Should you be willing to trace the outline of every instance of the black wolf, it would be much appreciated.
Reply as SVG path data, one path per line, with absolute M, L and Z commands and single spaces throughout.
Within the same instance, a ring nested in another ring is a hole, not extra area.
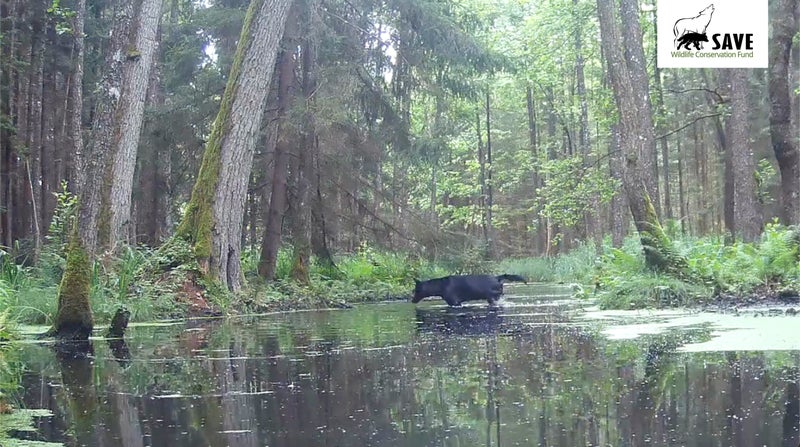
M 415 281 L 415 288 L 412 302 L 417 303 L 426 297 L 439 296 L 446 301 L 449 306 L 457 307 L 466 301 L 486 299 L 490 306 L 495 306 L 498 299 L 503 292 L 503 281 L 513 281 L 526 283 L 526 279 L 518 275 L 504 274 L 499 276 L 485 275 L 457 275 L 423 281 Z
M 689 32 L 677 39 L 678 43 L 677 49 L 680 50 L 682 45 L 686 50 L 691 50 L 690 46 L 693 44 L 696 50 L 702 50 L 701 42 L 708 42 L 707 35 L 699 33 Z

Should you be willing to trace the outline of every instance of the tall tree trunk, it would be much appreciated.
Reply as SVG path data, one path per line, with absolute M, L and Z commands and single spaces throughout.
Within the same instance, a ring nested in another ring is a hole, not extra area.
M 43 135 L 41 169 L 42 174 L 41 191 L 42 200 L 41 225 L 43 236 L 47 233 L 51 221 L 57 205 L 57 201 L 54 193 L 58 190 L 58 186 L 64 178 L 64 172 L 60 168 L 63 164 L 62 160 L 65 156 L 64 146 L 69 146 L 66 129 L 63 125 L 66 112 L 66 90 L 64 86 L 64 77 L 61 72 L 47 71 L 44 83 L 43 125 Z
M 799 0 L 776 0 L 776 10 L 772 18 L 773 35 L 769 47 L 769 78 L 768 87 L 770 103 L 770 132 L 773 149 L 778 162 L 781 178 L 781 220 L 786 224 L 795 224 L 800 222 L 800 157 L 797 146 L 795 130 L 792 125 L 792 109 L 789 76 L 789 67 L 793 38 L 798 32 L 798 25 L 795 10 L 800 7 Z
M 584 71 L 584 60 L 582 52 L 582 39 L 581 32 L 583 24 L 577 14 L 579 6 L 578 0 L 572 0 L 573 12 L 576 25 L 574 29 L 574 38 L 576 57 L 575 67 L 576 73 L 577 94 L 580 102 L 580 125 L 578 143 L 578 150 L 585 158 L 589 151 L 590 142 L 589 140 L 588 105 Z
M 9 130 L 0 127 L 0 200 L 4 205 L 0 210 L 0 244 L 8 246 L 6 241 L 8 236 L 9 229 L 7 225 L 8 217 L 7 183 L 8 173 L 8 138 Z M 0 118 L 6 119 L 9 115 L 7 96 L 6 92 L 8 87 L 8 83 L 10 67 L 0 63 Z M 4 2 L 0 2 L 0 31 L 4 36 L 8 33 L 10 9 L 10 5 Z M 0 57 L 5 59 L 7 56 L 8 39 L 3 39 L 0 43 Z
M 314 197 L 312 200 L 313 204 L 310 208 L 312 225 L 311 240 L 312 251 L 317 260 L 323 265 L 334 266 L 334 261 L 327 242 L 329 236 L 326 218 L 326 210 L 325 203 L 322 192 L 322 172 L 320 164 L 321 156 L 319 146 L 319 139 L 318 136 L 314 144 L 313 165 L 314 190 L 313 193 Z
M 735 234 L 747 242 L 755 241 L 761 233 L 761 221 L 757 206 L 755 179 L 755 160 L 750 143 L 750 106 L 748 97 L 749 85 L 747 69 L 730 69 L 731 115 L 729 119 L 728 132 L 732 157 L 732 162 L 734 185 L 734 214 Z
M 135 201 L 137 230 L 136 240 L 155 247 L 170 238 L 172 230 L 172 214 L 171 210 L 172 196 L 171 173 L 172 169 L 171 156 L 173 149 L 169 138 L 160 122 L 163 117 L 160 113 L 149 114 L 143 125 L 143 135 L 148 135 L 149 139 L 146 145 L 141 147 L 148 152 L 138 155 L 137 182 L 138 187 Z M 157 62 L 152 69 L 147 94 L 146 107 L 157 109 L 164 107 L 167 101 L 162 78 L 162 65 Z M 157 38 L 161 42 L 161 32 Z
M 44 179 L 42 172 L 43 142 L 43 131 L 44 59 L 44 23 L 40 20 L 35 20 L 32 26 L 32 61 L 30 87 L 30 126 L 28 140 L 29 156 L 26 164 L 28 183 L 31 197 L 32 227 L 34 242 L 33 258 L 35 263 L 41 250 L 43 229 L 42 220 L 43 201 L 41 185 Z M 40 14 L 45 14 L 44 7 Z
M 484 243 L 488 248 L 489 242 L 489 235 L 487 223 L 486 200 L 486 193 L 487 189 L 486 178 L 486 165 L 484 152 L 483 137 L 481 130 L 481 114 L 479 110 L 476 114 L 476 123 L 477 143 L 479 170 L 480 194 L 478 206 L 481 214 L 481 226 Z
M 73 23 L 73 70 L 69 79 L 69 91 L 68 132 L 74 163 L 74 170 L 73 174 L 75 181 L 70 186 L 73 193 L 80 194 L 85 183 L 86 173 L 86 158 L 84 152 L 82 128 L 83 93 L 84 61 L 84 26 L 86 11 L 86 0 L 78 0 Z
M 531 85 L 526 85 L 526 104 L 528 123 L 529 147 L 533 164 L 531 179 L 532 194 L 534 204 L 538 199 L 539 178 L 538 171 L 539 159 L 538 152 L 537 129 L 535 104 Z M 543 252 L 540 242 L 541 238 L 538 236 L 541 232 L 541 225 L 537 225 L 537 233 L 533 239 L 533 252 L 539 254 Z M 531 220 L 541 222 L 538 205 L 534 205 L 534 211 Z
M 104 188 L 108 188 L 105 206 L 109 207 L 108 238 L 103 242 L 109 248 L 113 248 L 119 243 L 131 243 L 131 209 L 132 193 L 138 146 L 144 117 L 144 108 L 147 96 L 148 85 L 151 78 L 151 71 L 157 50 L 157 40 L 158 28 L 161 15 L 162 0 L 142 0 L 140 6 L 126 55 L 127 61 L 124 68 L 122 91 L 116 113 L 118 120 L 115 124 L 118 129 L 110 156 L 112 164 L 107 172 Z
M 637 0 L 620 0 L 621 31 L 626 60 L 632 77 L 631 81 L 634 97 L 641 122 L 640 134 L 635 137 L 639 140 L 642 148 L 638 156 L 644 184 L 655 208 L 657 215 L 661 215 L 657 160 L 657 152 L 650 97 L 649 78 L 646 68 L 647 62 L 642 41 L 643 35 L 640 24 L 640 14 Z
M 736 232 L 735 213 L 734 214 L 735 199 L 734 201 L 735 190 L 734 169 L 733 164 L 734 150 L 730 139 L 732 135 L 725 135 L 725 128 L 722 124 L 722 120 L 718 120 L 715 124 L 718 136 L 718 140 L 722 145 L 724 164 L 723 205 L 723 224 L 726 234 L 725 238 L 727 242 L 732 242 Z M 729 99 L 732 95 L 730 81 L 730 70 L 722 69 L 718 69 L 718 82 L 720 86 L 720 93 Z M 695 124 L 695 142 L 697 145 L 698 137 L 697 124 Z M 696 155 L 698 166 L 702 165 L 700 164 L 699 155 Z M 728 126 L 728 132 L 730 133 L 732 129 Z M 729 119 L 728 125 L 732 124 Z
M 26 239 L 31 233 L 31 210 L 29 206 L 32 202 L 32 182 L 28 174 L 32 153 L 30 137 L 32 133 L 31 124 L 31 85 L 34 80 L 30 69 L 34 68 L 33 53 L 33 40 L 31 22 L 35 14 L 35 3 L 24 2 L 19 5 L 18 13 L 19 21 L 19 28 L 16 34 L 20 54 L 15 55 L 16 68 L 15 73 L 16 86 L 9 87 L 16 90 L 16 111 L 12 112 L 11 121 L 16 126 L 16 133 L 13 144 L 15 168 L 12 174 L 15 210 L 14 228 L 15 240 Z
M 687 234 L 688 230 L 687 225 L 688 215 L 685 189 L 684 182 L 685 154 L 682 149 L 681 139 L 680 137 L 676 139 L 678 160 L 678 181 L 679 191 L 678 189 L 680 203 L 679 208 L 682 234 Z
M 588 105 L 584 71 L 584 60 L 582 52 L 582 22 L 578 13 L 579 9 L 578 0 L 572 0 L 572 15 L 575 24 L 573 34 L 576 57 L 575 65 L 576 91 L 580 105 L 580 115 L 578 137 L 578 152 L 582 158 L 585 167 L 589 165 L 590 150 L 588 112 Z M 591 206 L 584 212 L 583 221 L 585 228 L 577 228 L 577 237 L 584 239 L 602 240 L 601 229 L 599 222 L 599 206 Z M 592 198 L 596 205 L 600 202 L 597 197 Z M 596 249 L 600 250 L 600 246 L 596 245 Z
M 76 159 L 76 187 L 80 200 L 77 213 L 77 220 L 70 231 L 70 243 L 67 250 L 67 261 L 59 289 L 57 312 L 51 333 L 61 338 L 88 339 L 93 327 L 93 319 L 89 300 L 93 254 L 96 241 L 97 232 L 95 227 L 99 202 L 98 188 L 94 187 L 104 166 L 105 151 L 102 147 L 84 153 L 81 132 L 82 87 L 84 56 L 83 43 L 83 31 L 86 9 L 85 0 L 79 0 L 74 23 L 74 70 L 70 94 L 72 113 L 69 129 Z M 108 112 L 100 115 L 108 115 L 114 100 L 111 90 L 119 85 L 116 81 L 115 65 L 111 64 L 106 67 L 108 71 L 102 85 L 100 94 L 102 99 L 98 101 L 99 110 Z M 113 49 L 122 47 L 122 39 L 118 36 L 114 36 L 106 61 L 113 60 Z M 110 121 L 95 122 L 95 131 L 104 124 L 110 124 Z M 100 157 L 94 161 L 93 157 Z
M 98 246 L 98 235 L 102 241 L 107 238 L 107 227 L 98 229 L 99 222 L 108 220 L 100 217 L 103 188 L 97 186 L 102 185 L 107 164 L 114 142 L 117 118 L 116 113 L 123 86 L 123 69 L 128 48 L 128 38 L 132 25 L 135 8 L 135 2 L 123 0 L 118 1 L 114 15 L 114 23 L 111 31 L 110 42 L 105 58 L 105 71 L 96 98 L 92 132 L 88 147 L 90 150 L 85 151 L 83 165 L 85 169 L 85 177 L 80 193 L 79 220 L 78 233 L 91 260 Z
M 627 234 L 630 212 L 627 206 L 627 197 L 624 187 L 617 190 L 612 198 L 610 210 L 611 214 L 611 220 L 612 246 L 617 248 L 621 247 Z M 624 157 L 621 146 L 619 124 L 616 123 L 611 126 L 611 139 L 609 149 L 610 157 L 609 164 L 611 178 L 623 182 L 624 161 Z
M 289 13 L 283 39 L 285 43 L 277 65 L 278 77 L 278 96 L 275 126 L 268 126 L 274 129 L 275 137 L 267 136 L 274 142 L 274 153 L 272 166 L 271 187 L 271 193 L 269 197 L 269 205 L 262 238 L 260 257 L 258 268 L 259 276 L 267 280 L 274 280 L 278 252 L 280 247 L 284 215 L 287 204 L 287 184 L 289 153 L 288 126 L 280 125 L 287 119 L 286 113 L 290 104 L 291 90 L 294 81 L 296 64 L 294 54 L 294 43 L 297 26 L 297 6 L 295 5 Z
M 556 137 L 558 116 L 556 116 L 555 105 L 553 101 L 554 95 L 552 88 L 548 87 L 545 92 L 545 96 L 548 102 L 547 127 L 547 152 L 546 157 L 547 161 L 554 161 L 557 157 L 555 149 L 556 145 Z M 556 225 L 551 217 L 547 216 L 545 219 L 545 236 L 544 241 L 546 257 L 557 254 L 558 246 L 553 242 L 557 231 Z M 543 183 L 546 184 L 549 180 L 549 174 L 546 174 Z
M 235 292 L 241 287 L 240 240 L 246 193 L 258 131 L 260 127 L 274 66 L 291 0 L 253 0 L 248 10 L 220 109 L 205 150 L 203 160 L 186 213 L 177 231 L 177 236 L 185 239 L 193 245 L 201 272 L 210 279 L 222 282 Z
M 656 127 L 656 133 L 663 136 L 659 138 L 662 159 L 664 211 L 663 216 L 667 219 L 673 219 L 670 178 L 670 157 L 667 137 L 662 135 L 666 133 L 665 124 L 667 117 L 664 102 L 661 72 L 655 60 L 653 60 L 655 89 L 656 89 L 656 108 L 658 116 Z M 657 21 L 654 14 L 653 19 L 654 32 L 657 36 Z
M 308 284 L 310 280 L 309 275 L 309 268 L 311 252 L 311 220 L 310 205 L 311 185 L 314 169 L 313 161 L 317 137 L 313 94 L 316 89 L 316 43 L 311 36 L 306 36 L 302 51 L 303 57 L 302 74 L 302 92 L 305 103 L 304 122 L 301 134 L 298 158 L 299 163 L 296 172 L 296 195 L 292 204 L 293 216 L 293 229 L 292 233 L 293 251 L 293 258 L 291 276 L 294 280 L 302 284 Z M 310 11 L 305 21 L 310 28 Z M 363 205 L 359 204 L 359 209 L 366 211 Z
M 486 214 L 487 240 L 486 255 L 488 259 L 492 259 L 494 252 L 493 208 L 493 180 L 491 132 L 490 100 L 491 96 L 487 86 L 485 107 L 486 117 L 486 198 Z
M 633 60 L 631 55 L 623 56 L 623 45 L 635 53 L 641 51 L 641 37 L 638 33 L 629 34 L 624 43 L 620 27 L 635 26 L 638 30 L 638 9 L 635 22 L 629 17 L 633 14 L 629 0 L 622 0 L 621 16 L 629 18 L 621 23 L 615 16 L 615 2 L 598 0 L 597 4 L 603 49 L 608 62 L 608 68 L 615 99 L 620 118 L 620 140 L 622 144 L 622 151 L 625 158 L 623 184 L 628 197 L 628 204 L 643 247 L 647 265 L 653 269 L 681 275 L 685 269 L 685 262 L 673 252 L 671 242 L 662 229 L 653 203 L 643 178 L 652 174 L 652 166 L 640 161 L 653 153 L 653 139 L 644 135 L 653 135 L 651 112 L 648 101 L 643 101 L 639 96 L 640 92 L 647 92 L 647 86 L 635 85 L 642 82 L 647 83 L 643 60 Z M 635 51 L 631 46 L 640 46 Z

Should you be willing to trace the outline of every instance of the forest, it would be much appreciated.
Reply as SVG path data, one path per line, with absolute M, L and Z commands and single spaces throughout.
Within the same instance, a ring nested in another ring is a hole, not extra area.
M 607 307 L 683 306 L 714 300 L 779 299 L 800 291 L 800 178 L 798 152 L 800 121 L 800 3 L 795 0 L 769 1 L 769 68 L 665 69 L 656 65 L 657 7 L 652 0 L 500 0 L 2 0 L 0 9 L 0 305 L 9 321 L 54 325 L 54 332 L 85 337 L 95 320 L 108 322 L 119 305 L 128 308 L 133 320 L 253 310 L 348 306 L 352 302 L 408 297 L 415 278 L 486 272 L 522 274 L 532 281 L 572 283 L 577 296 L 599 296 Z
M 800 0 L 748 0 L 742 18 L 764 26 L 763 34 L 726 26 L 734 0 L 699 2 L 670 0 L 0 0 L 0 445 L 12 447 L 338 445 L 423 446 L 577 445 L 796 446 L 800 440 L 800 42 Z M 718 50 L 762 60 L 749 68 L 726 68 Z M 669 68 L 661 63 L 665 46 L 669 55 L 708 64 L 706 68 Z M 490 302 L 460 306 L 463 297 L 457 291 L 487 288 Z M 417 281 L 464 274 L 488 276 L 432 281 L 424 292 Z

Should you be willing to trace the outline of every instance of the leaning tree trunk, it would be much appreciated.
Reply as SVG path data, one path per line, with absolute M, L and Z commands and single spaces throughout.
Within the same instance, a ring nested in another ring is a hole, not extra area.
M 136 38 L 131 38 L 127 51 L 123 77 L 123 87 L 116 114 L 120 118 L 115 125 L 117 130 L 110 161 L 112 164 L 106 173 L 104 185 L 104 210 L 108 209 L 107 238 L 103 243 L 111 249 L 119 242 L 130 242 L 132 192 L 138 147 L 143 122 L 145 105 L 150 76 L 157 49 L 157 34 L 161 13 L 162 0 L 142 0 L 134 33 Z
M 621 147 L 624 158 L 623 175 L 623 186 L 628 198 L 628 204 L 643 247 L 647 266 L 657 270 L 680 275 L 685 272 L 685 261 L 674 253 L 670 239 L 666 235 L 661 226 L 644 178 L 652 174 L 652 165 L 642 165 L 641 160 L 653 154 L 653 138 L 642 138 L 641 135 L 653 135 L 654 131 L 649 101 L 644 101 L 639 98 L 639 93 L 647 90 L 647 86 L 635 85 L 642 82 L 647 83 L 647 76 L 639 71 L 645 69 L 645 65 L 622 55 L 623 41 L 620 22 L 616 17 L 615 2 L 598 0 L 597 3 L 603 49 L 608 61 L 608 68 L 612 87 L 620 119 L 620 135 Z M 641 36 L 637 33 L 627 33 L 624 47 L 642 46 Z M 631 7 L 626 0 L 622 0 L 623 6 Z M 630 15 L 632 11 L 622 11 L 622 15 Z
M 638 1 L 632 0 L 620 0 L 620 8 L 621 30 L 625 59 L 629 70 L 635 103 L 640 114 L 637 118 L 640 133 L 636 137 L 641 147 L 638 155 L 639 167 L 647 194 L 653 199 L 653 204 L 657 213 L 661 215 L 660 197 L 658 178 L 657 149 L 650 96 L 649 79 L 646 68 L 647 62 L 643 47 Z
M 789 79 L 789 65 L 793 38 L 798 32 L 798 25 L 794 13 L 795 9 L 800 7 L 798 0 L 777 0 L 776 13 L 772 19 L 773 34 L 769 47 L 769 77 L 768 86 L 770 102 L 770 131 L 773 149 L 778 163 L 781 176 L 781 220 L 788 225 L 800 222 L 800 159 L 792 125 L 792 109 Z
M 247 12 L 221 106 L 205 150 L 201 166 L 186 213 L 175 235 L 192 243 L 201 272 L 209 279 L 222 282 L 233 292 L 241 287 L 240 245 L 245 202 L 254 149 L 261 123 L 272 74 L 291 0 L 253 0 Z

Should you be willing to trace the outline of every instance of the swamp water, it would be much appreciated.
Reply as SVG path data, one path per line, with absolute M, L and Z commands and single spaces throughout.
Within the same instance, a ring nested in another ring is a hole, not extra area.
M 82 358 L 58 358 L 51 347 L 29 343 L 22 354 L 29 371 L 24 376 L 24 406 L 51 410 L 52 416 L 35 418 L 36 431 L 18 434 L 25 439 L 84 446 L 142 447 L 371 446 L 749 446 L 797 446 L 800 411 L 800 316 L 715 315 L 680 312 L 598 312 L 585 301 L 570 300 L 567 289 L 544 286 L 509 286 L 499 310 L 488 310 L 485 303 L 475 303 L 460 309 L 447 309 L 441 300 L 426 300 L 417 306 L 401 302 L 358 306 L 350 310 L 304 312 L 129 327 L 125 343 L 93 339 L 94 356 Z M 773 329 L 775 345 L 749 343 L 762 332 L 757 324 Z

